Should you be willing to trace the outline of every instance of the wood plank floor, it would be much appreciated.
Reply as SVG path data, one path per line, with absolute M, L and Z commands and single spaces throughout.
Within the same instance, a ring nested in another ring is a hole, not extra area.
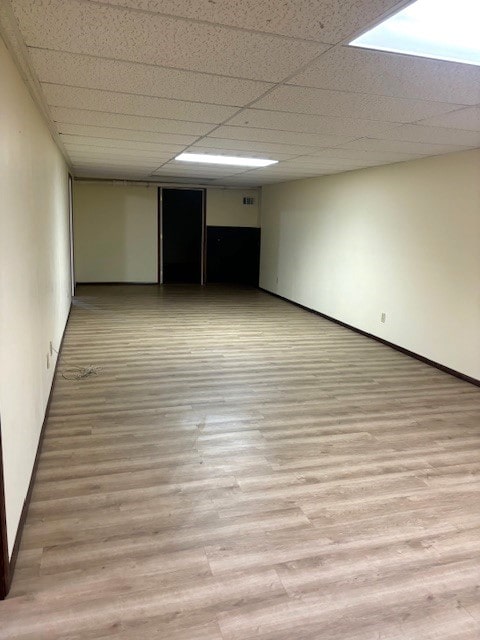
M 68 327 L 40 464 L 11 594 L 0 606 L 0 638 L 20 640 L 436 640 L 478 640 L 480 636 L 480 389 L 257 290 L 221 287 L 81 287 Z M 98 375 L 80 381 L 62 378 L 71 366 L 99 366 Z

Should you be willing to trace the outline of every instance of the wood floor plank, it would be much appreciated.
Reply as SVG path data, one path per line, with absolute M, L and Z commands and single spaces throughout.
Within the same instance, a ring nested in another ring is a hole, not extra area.
M 214 286 L 84 286 L 79 288 L 66 333 L 41 457 L 11 593 L 0 605 L 0 640 L 294 640 L 479 640 L 480 626 L 480 390 L 391 349 L 255 289 Z M 75 367 L 95 366 L 96 376 L 75 380 Z

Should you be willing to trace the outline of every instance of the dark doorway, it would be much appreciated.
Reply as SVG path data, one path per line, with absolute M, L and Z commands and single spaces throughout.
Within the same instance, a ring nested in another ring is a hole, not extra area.
M 160 262 L 161 266 L 160 281 L 164 283 L 203 283 L 203 255 L 204 233 L 204 190 L 162 188 L 160 195 L 161 201 L 160 214 L 162 237 Z
M 207 230 L 207 282 L 234 283 L 258 286 L 259 276 L 260 229 L 251 227 L 231 227 L 209 226 Z

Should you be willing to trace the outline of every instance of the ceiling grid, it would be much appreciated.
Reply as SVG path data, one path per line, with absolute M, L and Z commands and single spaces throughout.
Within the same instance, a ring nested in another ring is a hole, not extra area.
M 77 176 L 147 180 L 190 181 L 229 186 L 249 186 L 335 173 L 480 147 L 480 67 L 348 47 L 348 41 L 409 3 L 404 0 L 286 0 L 280 3 L 274 0 L 140 0 L 8 0 L 53 124 Z M 266 168 L 183 165 L 173 159 L 183 151 L 268 158 L 279 162 Z

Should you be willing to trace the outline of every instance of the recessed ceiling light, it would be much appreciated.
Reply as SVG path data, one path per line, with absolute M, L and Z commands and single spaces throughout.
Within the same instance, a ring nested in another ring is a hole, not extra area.
M 197 163 L 217 164 L 222 165 L 256 167 L 265 167 L 276 163 L 279 161 L 267 159 L 241 157 L 205 154 L 187 153 L 189 152 L 178 155 L 175 160 L 179 161 Z
M 479 35 L 480 17 L 480 0 L 417 0 L 411 4 L 361 36 L 352 41 L 350 45 L 366 48 L 476 65 L 480 65 L 480 39 Z

